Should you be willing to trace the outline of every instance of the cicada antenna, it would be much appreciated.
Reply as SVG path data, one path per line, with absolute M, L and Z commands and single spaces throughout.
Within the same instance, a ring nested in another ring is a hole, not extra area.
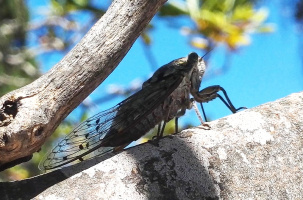
M 208 54 L 215 48 L 213 46 L 209 51 L 205 53 L 202 57 L 203 58 Z

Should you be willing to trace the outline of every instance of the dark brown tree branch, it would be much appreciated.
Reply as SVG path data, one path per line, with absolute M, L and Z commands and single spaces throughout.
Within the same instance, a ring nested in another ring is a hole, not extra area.
M 27 158 L 35 152 L 39 151 L 48 136 L 50 136 L 63 119 L 93 91 L 115 68 L 123 58 L 139 35 L 166 0 L 147 0 L 125 1 L 116 0 L 112 4 L 104 16 L 98 21 L 78 44 L 57 64 L 47 73 L 32 83 L 24 87 L 7 94 L 0 99 L 0 166 L 10 166 L 10 162 L 16 164 L 16 160 L 27 160 L 19 158 Z

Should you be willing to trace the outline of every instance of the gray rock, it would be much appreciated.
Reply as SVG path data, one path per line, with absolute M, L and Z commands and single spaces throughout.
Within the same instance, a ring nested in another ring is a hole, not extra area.
M 158 144 L 147 143 L 132 148 L 116 155 L 110 155 L 106 158 L 99 158 L 88 161 L 27 180 L 32 182 L 23 182 L 24 187 L 31 185 L 36 188 L 31 197 L 36 196 L 35 199 L 158 199 L 295 199 L 303 199 L 303 91 L 289 96 L 279 100 L 237 113 L 209 123 L 211 129 L 207 130 L 201 126 L 185 130 L 178 134 L 161 139 Z M 17 188 L 17 181 L 15 186 L 11 183 L 12 187 Z

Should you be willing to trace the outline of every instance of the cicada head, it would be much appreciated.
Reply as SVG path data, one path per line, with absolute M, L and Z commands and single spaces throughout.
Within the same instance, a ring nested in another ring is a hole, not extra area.
M 205 67 L 206 69 L 205 63 L 202 57 L 199 57 L 198 60 L 197 64 L 194 66 L 190 77 L 191 85 L 191 93 L 192 95 L 197 93 L 199 90 L 200 85 L 202 80 L 202 78 L 205 72 Z

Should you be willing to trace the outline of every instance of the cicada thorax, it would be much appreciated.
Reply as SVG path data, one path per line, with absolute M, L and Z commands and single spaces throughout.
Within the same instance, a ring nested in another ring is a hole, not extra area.
M 131 117 L 135 118 L 137 116 L 130 116 L 124 121 L 123 126 L 124 127 L 128 124 L 128 129 L 124 131 L 124 128 L 118 129 L 116 127 L 111 130 L 107 136 L 112 138 L 106 141 L 103 146 L 118 146 L 127 144 L 137 140 L 143 136 L 149 131 L 157 125 L 161 123 L 162 121 L 167 122 L 171 120 L 177 116 L 180 110 L 188 109 L 190 105 L 190 97 L 189 92 L 190 82 L 188 78 L 184 78 L 179 86 L 160 104 L 155 108 L 147 115 L 141 118 L 135 125 L 131 125 L 130 123 L 134 121 Z M 141 106 L 146 106 L 145 104 Z

